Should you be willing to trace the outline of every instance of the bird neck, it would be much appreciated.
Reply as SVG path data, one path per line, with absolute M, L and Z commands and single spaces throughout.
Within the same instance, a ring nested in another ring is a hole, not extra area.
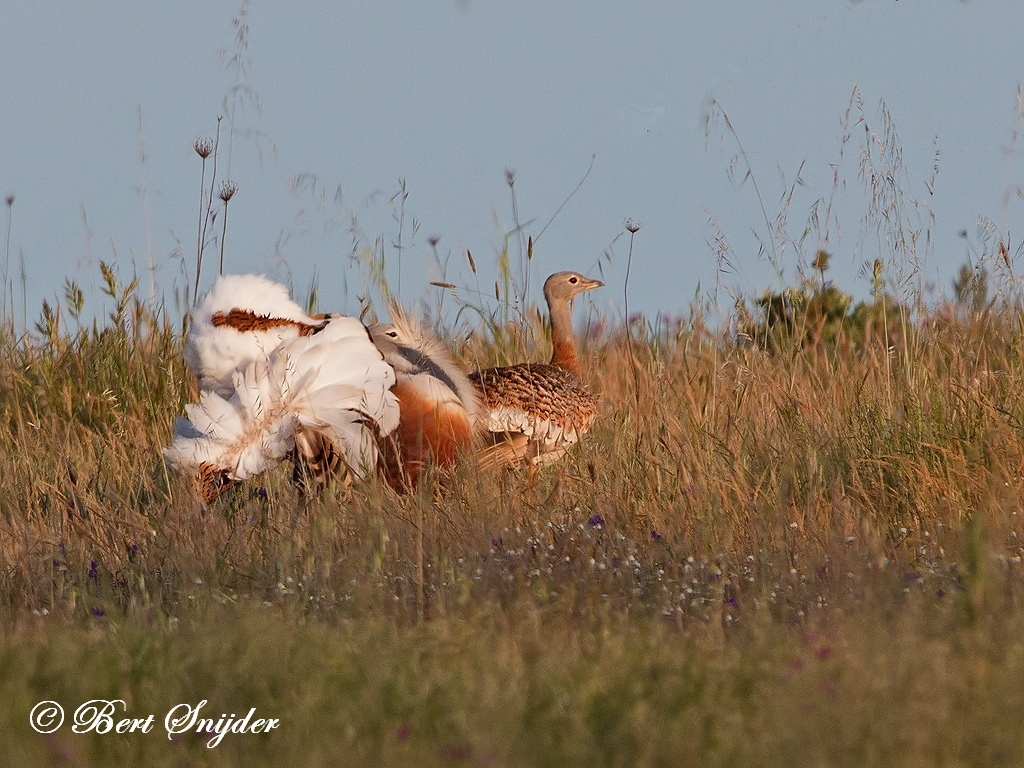
M 553 350 L 551 365 L 565 369 L 578 376 L 580 372 L 573 338 L 570 309 L 567 301 L 561 300 L 549 301 L 549 308 Z

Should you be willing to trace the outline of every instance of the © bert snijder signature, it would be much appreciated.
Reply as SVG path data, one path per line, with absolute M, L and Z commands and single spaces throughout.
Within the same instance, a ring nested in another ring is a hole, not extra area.
M 279 727 L 281 719 L 256 717 L 256 708 L 252 708 L 242 717 L 223 713 L 218 717 L 201 717 L 201 710 L 207 703 L 207 699 L 195 704 L 181 703 L 169 709 L 163 719 L 163 725 L 169 739 L 177 735 L 186 733 L 213 734 L 206 744 L 210 748 L 217 747 L 225 735 L 265 733 Z M 74 711 L 72 729 L 74 733 L 123 734 L 137 732 L 148 733 L 152 731 L 157 717 L 153 714 L 139 718 L 118 716 L 128 710 L 125 701 L 120 699 L 113 700 L 93 699 L 82 704 Z M 62 727 L 65 717 L 64 707 L 54 701 L 41 701 L 30 712 L 30 722 L 33 729 L 40 733 L 53 733 Z

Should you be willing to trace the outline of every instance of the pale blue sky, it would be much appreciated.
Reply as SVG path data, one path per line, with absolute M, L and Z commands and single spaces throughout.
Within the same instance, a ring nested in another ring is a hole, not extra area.
M 243 80 L 260 96 L 262 112 L 248 109 L 237 115 L 230 177 L 240 186 L 230 208 L 226 253 L 228 270 L 264 272 L 304 290 L 317 271 L 323 308 L 353 311 L 360 283 L 348 221 L 354 213 L 368 245 L 383 235 L 392 287 L 398 287 L 391 199 L 403 178 L 410 192 L 405 211 L 421 225 L 402 261 L 401 296 L 407 302 L 436 296 L 429 235 L 440 236 L 440 256 L 450 255 L 448 280 L 472 288 L 464 250 L 473 251 L 485 289 L 496 277 L 494 253 L 513 221 L 504 169 L 515 169 L 520 218 L 536 236 L 595 161 L 589 177 L 538 241 L 530 278 L 532 299 L 547 272 L 570 267 L 604 278 L 609 287 L 591 297 L 597 306 L 621 311 L 627 248 L 623 219 L 640 221 L 630 278 L 630 310 L 684 314 L 698 287 L 705 298 L 717 287 L 756 294 L 776 281 L 750 232 L 767 233 L 751 184 L 726 173 L 737 145 L 718 128 L 706 142 L 704 116 L 712 99 L 725 107 L 749 158 L 769 215 L 774 218 L 802 163 L 801 180 L 789 210 L 790 234 L 799 236 L 814 200 L 830 195 L 835 163 L 843 181 L 827 248 L 835 253 L 833 276 L 847 291 L 867 292 L 859 267 L 880 254 L 874 226 L 861 223 L 868 207 L 857 168 L 864 127 L 855 127 L 840 164 L 840 123 L 857 83 L 869 130 L 880 130 L 879 105 L 884 100 L 900 136 L 905 174 L 898 180 L 907 198 L 928 201 L 934 214 L 925 277 L 945 292 L 969 245 L 979 253 L 978 216 L 988 216 L 1018 243 L 1022 202 L 1003 198 L 1021 183 L 1020 161 L 1009 150 L 1021 124 L 1015 101 L 1024 71 L 1017 38 L 1024 25 L 1024 5 L 1017 0 L 963 3 L 916 0 L 748 0 L 695 4 L 593 0 L 582 13 L 552 2 L 268 3 L 257 0 L 248 8 L 250 73 Z M 11 247 L 17 316 L 22 316 L 18 256 L 25 255 L 30 322 L 44 297 L 60 296 L 65 276 L 79 280 L 99 307 L 97 262 L 114 261 L 129 275 L 133 256 L 148 296 L 151 252 L 158 295 L 185 285 L 180 264 L 193 271 L 200 164 L 190 145 L 199 136 L 212 135 L 225 93 L 236 82 L 217 51 L 231 48 L 239 2 L 69 4 L 43 0 L 6 8 L 0 36 L 0 195 L 15 194 Z M 717 272 L 709 215 L 731 243 L 736 272 Z M 314 175 L 325 198 L 292 184 L 298 174 Z M 780 257 L 791 280 L 799 255 L 790 243 Z M 208 285 L 216 268 L 216 248 L 207 251 L 202 284 Z M 934 197 L 926 190 L 938 150 Z M 812 233 L 803 250 L 812 255 L 818 238 Z

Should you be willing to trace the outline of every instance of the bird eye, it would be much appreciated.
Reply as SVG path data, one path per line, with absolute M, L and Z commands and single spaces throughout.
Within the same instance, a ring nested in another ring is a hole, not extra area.
M 578 282 L 578 278 L 575 276 L 573 276 L 569 278 L 569 282 L 572 284 L 576 284 Z
M 388 336 L 392 338 L 397 338 L 398 335 L 396 331 L 391 331 L 387 333 Z

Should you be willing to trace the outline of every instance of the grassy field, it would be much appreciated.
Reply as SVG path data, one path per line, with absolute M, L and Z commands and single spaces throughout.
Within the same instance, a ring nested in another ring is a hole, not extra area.
M 205 507 L 188 480 L 167 475 L 159 453 L 193 388 L 183 364 L 180 333 L 114 282 L 112 317 L 87 329 L 52 311 L 32 338 L 0 337 L 0 753 L 5 765 L 549 765 L 851 765 L 1019 765 L 1024 763 L 1024 577 L 1021 570 L 1024 359 L 1020 313 L 1010 301 L 908 313 L 881 311 L 855 322 L 810 310 L 739 333 L 713 332 L 695 320 L 654 328 L 637 324 L 590 333 L 581 350 L 585 373 L 602 398 L 598 426 L 562 463 L 535 476 L 478 474 L 466 465 L 404 498 L 379 483 L 304 500 L 288 484 L 287 470 L 239 486 Z M 269 733 L 227 734 L 211 749 L 208 734 L 166 732 L 163 718 L 173 707 L 206 701 L 203 718 L 229 714 L 281 720 Z M 149 733 L 73 733 L 75 708 L 92 700 L 123 700 L 114 719 L 155 717 Z M 519 354 L 499 332 L 456 344 L 468 366 L 500 362 Z M 29 714 L 44 699 L 66 709 L 64 726 L 48 736 L 32 731 Z M 804 307 L 826 295 L 821 285 Z

